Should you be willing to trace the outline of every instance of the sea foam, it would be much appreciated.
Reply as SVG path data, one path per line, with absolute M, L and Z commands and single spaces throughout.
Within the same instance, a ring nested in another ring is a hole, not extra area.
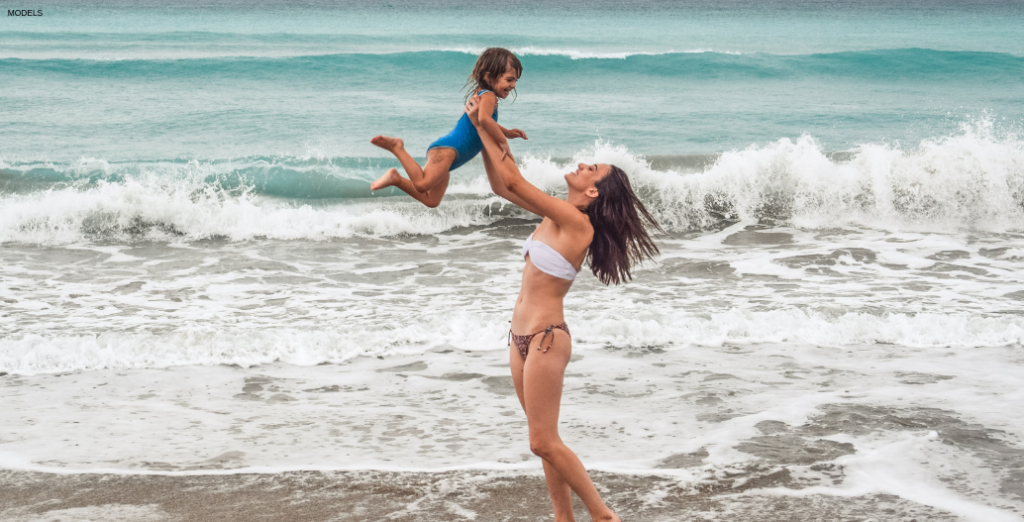
M 479 165 L 454 178 L 449 197 L 438 209 L 425 209 L 403 196 L 372 199 L 367 185 L 373 173 L 364 166 L 308 165 L 308 160 L 290 158 L 173 163 L 118 163 L 90 157 L 68 165 L 11 164 L 1 171 L 9 186 L 22 188 L 0 192 L 0 243 L 61 244 L 96 239 L 121 241 L 224 238 L 243 241 L 256 238 L 321 240 L 344 237 L 439 233 L 465 226 L 484 226 L 511 214 L 526 217 L 493 197 Z M 912 149 L 892 144 L 863 144 L 840 157 L 828 154 L 812 136 L 789 138 L 724 153 L 703 170 L 680 168 L 653 169 L 649 161 L 622 146 L 601 142 L 578 152 L 570 162 L 526 156 L 519 163 L 526 178 L 554 195 L 564 193 L 563 173 L 574 170 L 576 162 L 612 163 L 626 169 L 642 199 L 668 231 L 681 232 L 715 228 L 722 222 L 765 220 L 811 229 L 860 225 L 890 230 L 955 231 L 961 230 L 1014 231 L 1024 230 L 1024 141 L 1013 135 L 998 138 L 984 120 L 954 136 L 924 140 Z
M 508 326 L 504 314 L 456 313 L 423 315 L 422 322 L 388 327 L 372 324 L 355 324 L 328 329 L 308 328 L 239 329 L 192 325 L 164 333 L 113 332 L 89 335 L 30 334 L 0 339 L 0 371 L 19 374 L 38 374 L 81 370 L 159 368 L 186 365 L 236 365 L 244 367 L 279 362 L 303 366 L 344 362 L 360 356 L 388 356 L 424 353 L 445 346 L 471 351 L 507 351 L 504 341 Z M 764 311 L 733 310 L 714 314 L 657 313 L 640 310 L 617 309 L 614 313 L 587 312 L 584 317 L 571 317 L 575 339 L 584 351 L 605 346 L 628 351 L 651 349 L 684 349 L 688 346 L 756 345 L 766 343 L 789 343 L 818 346 L 853 347 L 876 344 L 902 346 L 906 349 L 948 347 L 963 349 L 1024 344 L 1024 319 L 1017 317 L 981 317 L 964 314 L 893 314 L 879 315 L 851 312 L 832 317 L 825 313 L 795 309 Z

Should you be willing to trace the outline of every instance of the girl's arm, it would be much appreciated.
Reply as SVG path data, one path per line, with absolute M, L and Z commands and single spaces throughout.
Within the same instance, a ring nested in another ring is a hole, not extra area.
M 496 141 L 487 132 L 480 132 L 479 123 L 475 123 L 478 127 L 478 131 L 484 147 L 484 151 L 489 157 L 495 173 L 510 193 L 518 197 L 525 205 L 517 202 L 521 207 L 544 217 L 552 218 L 560 227 L 569 226 L 582 226 L 589 221 L 586 214 L 564 200 L 549 195 L 525 180 L 511 157 L 503 157 Z M 474 96 L 470 100 L 466 108 L 472 122 L 479 122 L 473 113 L 485 109 L 480 102 L 480 97 Z
M 506 139 L 510 139 L 519 138 L 526 140 L 528 139 L 525 132 L 521 130 L 517 129 L 507 129 L 498 125 Z
M 511 155 L 504 130 L 492 117 L 497 101 L 497 97 L 491 92 L 487 92 L 479 96 L 479 111 L 476 118 L 471 118 L 478 131 L 481 136 L 486 132 L 498 145 L 502 153 L 499 157 L 503 160 L 507 156 Z

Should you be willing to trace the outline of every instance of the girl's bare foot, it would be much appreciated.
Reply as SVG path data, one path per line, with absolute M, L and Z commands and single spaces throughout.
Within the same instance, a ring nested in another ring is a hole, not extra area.
M 396 185 L 401 178 L 401 176 L 396 168 L 391 168 L 386 173 L 371 184 L 371 191 L 379 190 L 388 187 Z
M 389 136 L 377 135 L 369 141 L 374 145 L 394 153 L 396 150 L 404 149 L 404 142 L 400 138 L 388 137 Z

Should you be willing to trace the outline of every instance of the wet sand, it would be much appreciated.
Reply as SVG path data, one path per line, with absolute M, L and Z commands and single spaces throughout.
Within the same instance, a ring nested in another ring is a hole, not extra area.
M 194 475 L 187 476 L 82 474 L 67 475 L 0 470 L 0 520 L 11 522 L 129 521 L 136 522 L 249 521 L 406 521 L 441 520 L 530 521 L 553 519 L 542 476 L 485 472 L 405 473 L 374 472 L 318 472 L 304 471 L 267 474 Z M 749 490 L 785 482 L 785 476 L 765 477 L 741 486 L 710 491 L 683 490 L 671 478 L 593 473 L 596 482 L 623 519 L 631 522 L 752 520 L 763 521 L 951 521 L 960 519 L 952 514 L 890 495 L 843 497 L 815 495 L 796 497 L 750 494 Z M 576 505 L 577 520 L 590 520 L 581 504 Z

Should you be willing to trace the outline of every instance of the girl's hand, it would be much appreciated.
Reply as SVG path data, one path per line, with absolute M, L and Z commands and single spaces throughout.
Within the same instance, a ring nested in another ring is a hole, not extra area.
M 478 117 L 481 97 L 477 95 L 474 95 L 470 97 L 465 106 L 465 112 L 469 117 L 471 122 L 475 125 L 478 123 Z
M 509 129 L 506 137 L 512 139 L 516 138 L 520 138 L 526 140 L 528 140 L 526 133 L 524 131 L 517 129 Z
M 499 148 L 502 152 L 502 158 L 498 161 L 503 161 L 507 157 L 511 158 L 515 160 L 514 156 L 511 154 L 510 149 L 507 143 L 499 144 Z

